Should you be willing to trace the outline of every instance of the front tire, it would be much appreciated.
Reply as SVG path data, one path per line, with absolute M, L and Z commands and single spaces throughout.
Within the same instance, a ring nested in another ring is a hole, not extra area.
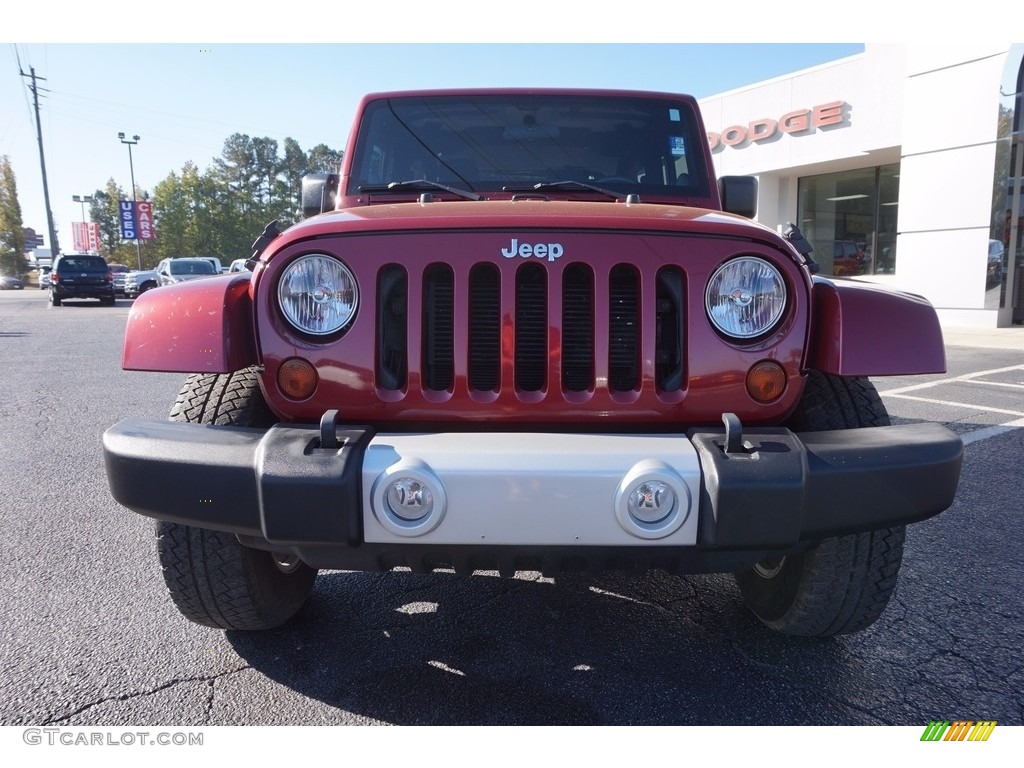
M 734 577 L 748 606 L 763 623 L 782 634 L 806 637 L 824 637 L 861 631 L 874 623 L 885 609 L 896 587 L 905 538 L 905 525 L 825 539 L 806 551 L 779 558 L 769 558 Z M 787 425 L 795 431 L 816 431 L 889 425 L 889 417 L 875 387 L 865 378 L 845 378 L 811 371 L 799 406 Z
M 260 630 L 273 628 L 286 622 L 302 607 L 312 590 L 318 572 L 288 553 L 275 553 L 243 546 L 233 534 L 161 521 L 157 525 L 157 549 L 166 585 L 176 607 L 189 620 L 205 626 L 232 630 Z M 253 368 L 233 373 L 211 375 L 193 374 L 186 381 L 171 411 L 171 420 L 195 423 L 249 427 L 270 427 L 276 420 L 262 396 L 257 373 Z

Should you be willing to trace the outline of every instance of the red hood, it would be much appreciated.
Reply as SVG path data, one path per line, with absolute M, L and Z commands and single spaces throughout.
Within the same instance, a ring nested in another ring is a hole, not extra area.
M 765 243 L 791 253 L 788 243 L 773 230 L 739 216 L 714 210 L 672 205 L 615 203 L 611 202 L 522 200 L 518 201 L 438 201 L 424 204 L 413 202 L 356 207 L 324 213 L 294 225 L 275 240 L 267 251 L 268 256 L 293 242 L 306 238 L 384 230 L 397 231 L 450 229 L 561 229 L 667 232 L 679 232 L 740 238 Z

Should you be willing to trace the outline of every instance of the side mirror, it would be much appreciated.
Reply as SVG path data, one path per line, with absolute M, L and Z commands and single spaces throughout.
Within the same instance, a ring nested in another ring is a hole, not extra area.
M 719 191 L 723 209 L 725 211 L 749 218 L 753 218 L 757 210 L 757 178 L 750 176 L 723 176 L 718 181 Z
M 336 174 L 308 174 L 302 178 L 302 187 L 301 191 L 302 203 L 302 217 L 305 219 L 335 208 L 340 177 Z

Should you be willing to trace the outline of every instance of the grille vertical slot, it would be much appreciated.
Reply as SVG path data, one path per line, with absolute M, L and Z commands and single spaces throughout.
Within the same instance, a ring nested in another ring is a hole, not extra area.
M 659 391 L 677 391 L 683 388 L 684 367 L 683 348 L 684 287 L 682 271 L 676 267 L 664 267 L 658 271 L 656 281 L 655 346 L 655 366 L 656 386 Z
M 547 339 L 548 324 L 547 317 L 547 274 L 542 266 L 527 263 L 516 271 L 515 382 L 517 390 L 529 392 L 539 391 L 545 388 L 548 350 Z
M 422 369 L 423 388 L 428 390 L 441 391 L 451 391 L 454 383 L 454 273 L 448 265 L 435 264 L 426 269 L 423 276 Z
M 408 275 L 403 267 L 394 264 L 385 266 L 378 272 L 377 289 L 377 344 L 376 377 L 379 388 L 390 390 L 403 390 L 407 384 L 408 357 L 407 336 L 407 319 Z
M 639 384 L 639 275 L 631 265 L 619 264 L 612 268 L 609 279 L 609 390 L 624 392 L 637 389 Z
M 590 268 L 582 264 L 573 264 L 564 269 L 562 287 L 562 334 L 561 345 L 562 367 L 562 386 L 565 391 L 582 392 L 592 388 L 594 375 L 594 277 Z
M 499 385 L 501 344 L 500 333 L 500 272 L 494 264 L 478 264 L 470 270 L 469 283 L 468 373 L 470 389 L 478 391 L 496 391 Z

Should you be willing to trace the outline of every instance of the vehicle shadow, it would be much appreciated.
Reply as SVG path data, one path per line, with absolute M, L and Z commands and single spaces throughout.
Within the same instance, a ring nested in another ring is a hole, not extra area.
M 55 310 L 79 308 L 97 308 L 101 307 L 108 308 L 120 306 L 124 306 L 125 298 L 118 297 L 113 305 L 104 305 L 97 300 L 87 299 L 62 299 L 59 307 L 49 306 L 49 309 Z
M 714 575 L 677 578 L 658 571 L 635 577 L 613 574 L 551 580 L 505 579 L 484 575 L 461 577 L 447 572 L 428 575 L 331 572 L 320 576 L 311 600 L 287 627 L 264 633 L 227 632 L 228 642 L 255 670 L 300 693 L 342 710 L 397 724 L 841 724 L 880 722 L 836 703 L 835 688 L 847 685 L 846 673 L 861 674 L 845 640 L 803 641 L 778 637 L 757 623 L 744 607 L 731 577 Z M 828 670 L 817 683 L 811 670 Z

